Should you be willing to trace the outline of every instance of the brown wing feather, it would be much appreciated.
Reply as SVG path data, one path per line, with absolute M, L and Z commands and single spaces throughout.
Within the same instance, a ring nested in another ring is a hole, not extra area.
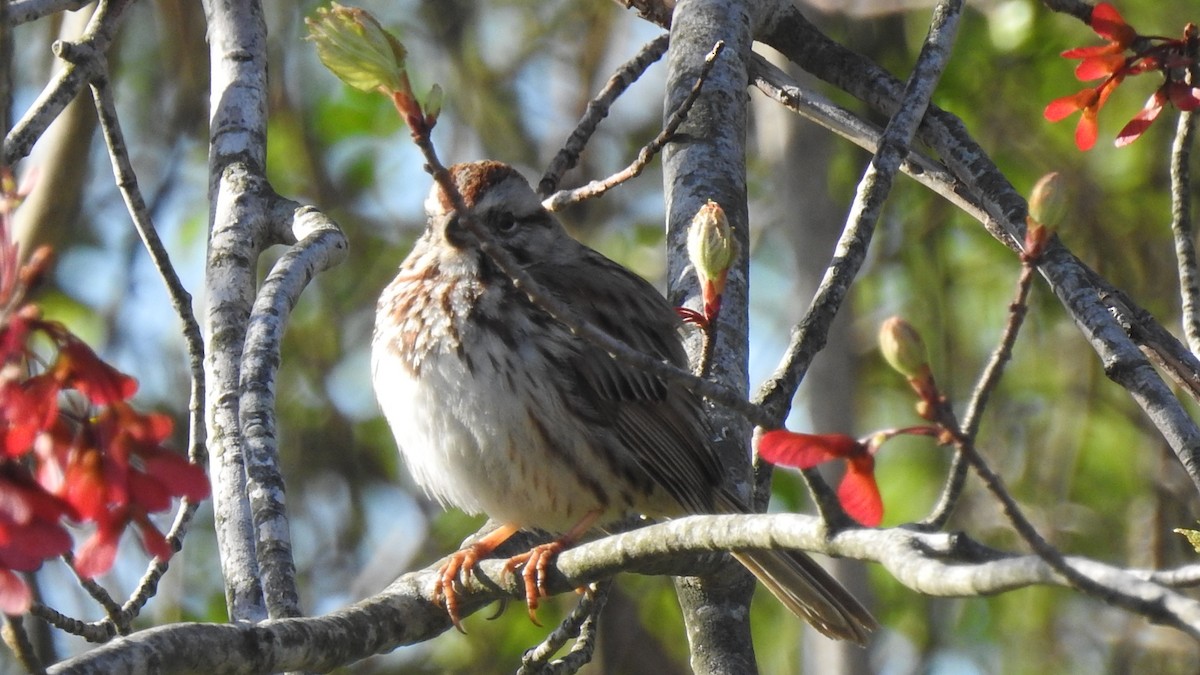
M 683 387 L 616 360 L 593 344 L 580 337 L 576 354 L 568 366 L 578 373 L 582 384 L 576 394 L 594 415 L 596 422 L 612 429 L 643 471 L 673 496 L 687 512 L 712 512 L 714 497 L 722 480 L 722 464 L 710 440 L 711 432 L 699 398 Z M 544 287 L 557 293 L 585 320 L 644 353 L 685 368 L 687 358 L 678 334 L 679 319 L 665 299 L 646 281 L 594 251 L 580 245 L 581 265 L 561 266 L 537 262 L 526 269 Z M 600 308 L 623 306 L 613 298 L 636 299 L 637 305 L 615 317 Z

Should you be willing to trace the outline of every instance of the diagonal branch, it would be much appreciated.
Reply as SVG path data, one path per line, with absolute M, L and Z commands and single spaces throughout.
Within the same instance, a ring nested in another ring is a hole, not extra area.
M 938 2 L 927 37 L 897 108 L 880 138 L 876 152 L 858 185 L 845 227 L 836 247 L 834 257 L 824 275 L 805 315 L 794 329 L 787 349 L 777 370 L 759 389 L 754 398 L 781 424 L 799 385 L 816 354 L 824 347 L 831 325 L 862 265 L 884 203 L 911 142 L 948 60 L 962 6 L 962 2 Z M 822 513 L 834 518 L 841 513 L 837 498 L 813 470 L 804 474 L 812 488 Z M 769 494 L 770 465 L 756 461 L 756 480 L 760 494 Z
M 929 33 L 899 103 L 878 143 L 878 149 L 858 185 L 843 234 L 837 245 L 834 258 L 826 272 L 805 316 L 793 332 L 792 339 L 780 368 L 760 389 L 755 399 L 782 421 L 788 405 L 813 358 L 824 345 L 829 328 L 862 264 L 884 202 L 930 100 L 934 89 L 946 65 L 961 9 L 961 2 L 940 2 L 936 9 Z
M 672 112 L 660 132 L 645 146 L 641 149 L 635 161 L 624 169 L 602 180 L 594 181 L 576 189 L 559 191 L 544 200 L 543 205 L 547 210 L 555 211 L 585 200 L 599 197 L 615 187 L 640 175 L 653 158 L 671 141 L 699 96 L 705 81 L 717 58 L 724 48 L 724 42 L 718 41 L 704 59 L 704 64 L 687 96 Z

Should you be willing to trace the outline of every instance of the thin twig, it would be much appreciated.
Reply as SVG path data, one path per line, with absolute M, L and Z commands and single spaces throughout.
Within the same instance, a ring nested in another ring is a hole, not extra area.
M 43 90 L 34 103 L 6 134 L 0 157 L 0 164 L 11 166 L 18 160 L 27 156 L 34 144 L 65 108 L 90 81 L 101 74 L 102 62 L 94 58 L 86 58 L 77 63 L 69 62 Z M 83 37 L 73 45 L 95 54 L 102 54 L 106 52 L 118 27 L 123 11 L 133 0 L 101 0 L 86 28 Z M 63 57 L 70 55 L 71 48 L 67 47 Z
M 1180 111 L 1172 149 L 1170 166 L 1172 205 L 1171 212 L 1172 220 L 1171 225 L 1174 238 L 1181 293 L 1183 327 L 1189 347 L 1193 353 L 1200 354 L 1200 275 L 1198 271 L 1191 205 L 1190 163 L 1196 126 L 1196 114 L 1191 111 Z
M 658 61 L 669 45 L 669 34 L 663 34 L 644 45 L 637 55 L 622 65 L 609 79 L 600 93 L 587 104 L 584 114 L 562 148 L 551 161 L 538 184 L 537 191 L 541 197 L 549 196 L 558 186 L 564 174 L 576 165 L 582 151 L 618 97 L 624 93 L 630 85 L 638 80 L 650 65 Z
M 1107 604 L 1120 607 L 1152 619 L 1159 618 L 1164 611 L 1160 603 L 1125 592 L 1112 585 L 1096 581 L 1074 567 L 1059 550 L 1046 541 L 1024 515 L 1016 501 L 1007 490 L 1002 479 L 992 471 L 977 450 L 972 440 L 965 435 L 955 418 L 952 408 L 947 402 L 937 407 L 935 421 L 953 435 L 956 448 L 975 471 L 991 494 L 1000 502 L 1003 512 L 1018 534 L 1038 557 L 1064 578 L 1072 587 L 1086 594 L 1099 598 Z
M 642 148 L 634 162 L 622 170 L 600 181 L 593 181 L 579 188 L 557 192 L 544 200 L 542 204 L 548 211 L 557 211 L 570 205 L 589 199 L 599 197 L 609 190 L 641 174 L 649 163 L 673 137 L 674 133 L 685 120 L 688 113 L 701 92 L 704 82 L 716 59 L 724 48 L 724 42 L 719 41 L 705 59 L 695 83 L 687 96 L 674 111 L 658 135 Z
M 528 675 L 552 673 L 573 673 L 590 661 L 595 646 L 596 632 L 599 616 L 606 604 L 613 582 L 610 578 L 593 583 L 565 620 L 538 645 L 526 651 L 522 658 L 522 666 L 517 670 L 518 675 Z M 562 659 L 549 661 L 570 639 L 576 639 L 576 643 Z
M 1028 299 L 1035 271 L 1034 261 L 1025 260 L 1017 284 L 1015 296 L 1009 307 L 1009 317 L 1001 337 L 975 387 L 963 421 L 963 434 L 973 442 L 977 435 L 982 416 L 990 396 L 998 384 L 1005 366 L 1011 358 L 1013 349 L 1028 310 Z M 922 524 L 932 529 L 942 529 L 954 511 L 965 482 L 968 466 L 963 453 L 956 449 L 948 474 L 946 483 L 935 507 Z
M 156 594 L 158 583 L 169 568 L 168 562 L 155 559 L 148 566 L 134 591 L 122 606 L 120 613 L 123 622 L 127 622 L 137 617 L 144 605 Z M 192 519 L 200 505 L 185 498 L 181 503 L 170 528 L 165 536 L 169 546 L 177 553 L 182 547 L 182 543 Z
M 117 186 L 122 195 L 136 231 L 141 239 L 149 257 L 163 283 L 174 310 L 182 326 L 182 333 L 187 351 L 189 369 L 193 384 L 189 404 L 192 409 L 189 421 L 193 429 L 203 427 L 202 409 L 204 374 L 203 364 L 204 352 L 203 337 L 192 306 L 192 296 L 185 288 L 160 238 L 140 189 L 128 152 L 107 78 L 97 78 L 91 85 L 100 125 L 108 150 Z M 206 462 L 202 438 L 192 440 L 188 455 L 202 465 Z
M 2 632 L 5 643 L 10 647 L 19 662 L 26 672 L 32 675 L 44 675 L 46 671 L 38 656 L 30 639 L 24 628 L 22 616 L 16 615 L 4 615 Z
M 878 151 L 883 129 L 826 98 L 814 90 L 803 86 L 788 74 L 760 55 L 754 54 L 751 63 L 752 83 L 763 93 L 789 110 L 814 122 L 873 154 Z M 985 224 L 989 223 L 990 217 L 978 200 L 961 184 L 943 164 L 932 159 L 915 148 L 911 148 L 900 164 L 900 171 L 942 197 L 968 215 Z
M 35 602 L 30 609 L 30 614 L 67 633 L 81 637 L 89 642 L 96 643 L 102 643 L 110 641 L 117 633 L 115 625 L 110 618 L 95 622 L 86 622 L 66 615 L 42 603 Z
M 174 311 L 180 322 L 188 357 L 190 379 L 189 398 L 189 460 L 202 466 L 207 466 L 203 407 L 205 382 L 203 338 L 192 307 L 192 298 L 184 286 L 158 234 L 148 207 L 142 194 L 128 152 L 107 77 L 99 77 L 92 82 L 91 88 L 101 130 L 106 143 L 115 179 L 135 228 L 166 289 Z M 158 582 L 168 567 L 168 562 L 155 560 L 150 563 L 139 584 L 114 619 L 122 633 L 127 632 L 129 623 L 156 591 Z M 167 537 L 174 550 L 180 548 L 197 505 L 185 501 L 180 506 Z
M 75 560 L 73 552 L 67 552 L 61 556 L 75 576 L 80 585 L 103 609 L 119 634 L 128 634 L 130 628 L 128 624 L 121 621 L 121 608 L 105 588 L 92 579 L 81 576 L 75 566 Z

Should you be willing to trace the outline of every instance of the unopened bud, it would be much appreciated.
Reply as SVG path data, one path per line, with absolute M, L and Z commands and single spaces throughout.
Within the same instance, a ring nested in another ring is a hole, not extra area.
M 306 18 L 309 33 L 308 38 L 314 42 L 320 61 L 349 86 L 368 92 L 383 89 L 389 92 L 408 91 L 410 87 L 405 69 L 406 50 L 396 38 L 385 30 L 371 14 L 362 9 L 345 7 L 333 2 L 332 7 L 317 9 L 317 19 Z
M 423 108 L 425 116 L 426 124 L 430 127 L 434 126 L 440 114 L 444 100 L 444 93 L 442 89 L 438 84 L 433 84 L 426 98 Z
M 688 234 L 688 250 L 691 261 L 701 279 L 715 279 L 724 275 L 731 265 L 737 254 L 737 243 L 723 209 L 714 201 L 708 200 L 699 210 L 691 221 Z
M 927 350 L 921 336 L 911 324 L 896 315 L 884 321 L 881 325 L 879 335 L 879 343 L 882 354 L 892 368 L 911 380 L 927 376 L 929 371 Z
M 1065 220 L 1068 210 L 1068 206 L 1064 181 L 1058 172 L 1051 172 L 1041 177 L 1033 187 L 1029 201 L 1029 217 L 1046 228 L 1057 229 Z
M 721 206 L 709 199 L 694 216 L 689 226 L 687 247 L 690 259 L 700 281 L 703 292 L 706 311 L 710 319 L 719 307 L 728 271 L 738 253 L 738 245 L 731 227 Z

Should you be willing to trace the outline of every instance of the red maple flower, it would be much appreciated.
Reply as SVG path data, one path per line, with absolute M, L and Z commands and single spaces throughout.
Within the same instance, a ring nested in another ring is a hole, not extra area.
M 176 496 L 200 501 L 210 493 L 204 470 L 163 446 L 172 431 L 171 419 L 162 415 L 137 413 L 127 401 L 137 390 L 137 381 L 102 360 L 91 348 L 60 323 L 43 319 L 39 307 L 26 302 L 27 291 L 48 268 L 49 249 L 40 249 L 22 266 L 16 246 L 10 239 L 12 209 L 21 195 L 11 184 L 11 174 L 0 168 L 0 611 L 16 615 L 28 610 L 32 596 L 16 572 L 36 570 L 45 559 L 65 554 L 72 549 L 72 539 L 64 527 L 64 520 L 94 524 L 95 532 L 79 549 L 75 568 L 86 578 L 105 572 L 112 566 L 121 534 L 132 525 L 139 531 L 144 548 L 157 559 L 170 558 L 172 547 L 150 519 L 150 514 L 169 509 Z M 30 342 L 36 336 L 48 341 L 53 353 L 32 350 Z
M 45 559 L 61 555 L 71 550 L 72 539 L 61 523 L 62 517 L 74 515 L 70 506 L 48 493 L 30 477 L 24 468 L 8 460 L 0 465 L 0 610 L 8 614 L 19 614 L 27 611 L 32 600 L 32 595 L 21 579 L 13 571 L 36 571 Z
M 1099 3 L 1093 9 L 1089 24 L 1096 33 L 1108 41 L 1105 45 L 1075 48 L 1063 52 L 1061 56 L 1070 59 L 1082 59 L 1075 73 L 1078 79 L 1082 81 L 1094 80 L 1116 73 L 1125 65 L 1126 59 L 1124 55 L 1125 50 L 1131 47 L 1138 36 L 1136 30 L 1129 26 L 1114 6 L 1108 3 Z
M 1120 84 L 1124 77 L 1123 73 L 1114 73 L 1097 87 L 1084 89 L 1072 95 L 1057 99 L 1048 104 L 1044 111 L 1044 117 L 1051 122 L 1057 122 L 1078 111 L 1083 112 L 1076 127 L 1075 142 L 1079 149 L 1085 151 L 1094 146 L 1098 136 L 1098 123 L 1097 118 L 1099 111 L 1108 99 L 1114 89 Z
M 94 405 L 104 405 L 126 400 L 135 394 L 138 386 L 137 381 L 101 360 L 89 346 L 56 322 L 42 322 L 41 329 L 58 342 L 59 351 L 54 364 L 49 371 L 63 388 L 73 388 L 86 396 Z
M 1062 120 L 1077 111 L 1082 113 L 1075 135 L 1077 148 L 1085 151 L 1093 147 L 1098 134 L 1097 119 L 1098 112 L 1118 85 L 1128 76 L 1157 71 L 1163 74 L 1164 82 L 1138 114 L 1118 134 L 1115 144 L 1119 147 L 1126 145 L 1137 139 L 1159 115 L 1168 102 L 1185 111 L 1200 108 L 1200 90 L 1186 83 L 1186 73 L 1196 65 L 1197 29 L 1194 24 L 1186 24 L 1182 39 L 1139 35 L 1110 3 L 1099 3 L 1093 9 L 1088 23 L 1096 33 L 1108 41 L 1105 45 L 1075 48 L 1062 53 L 1063 58 L 1082 59 L 1075 71 L 1076 77 L 1082 81 L 1105 78 L 1101 84 L 1052 101 L 1044 110 L 1044 117 L 1051 122 Z
M 760 457 L 773 464 L 808 470 L 828 461 L 846 460 L 847 467 L 837 491 L 839 501 L 848 515 L 858 522 L 869 527 L 877 526 L 882 521 L 883 505 L 874 474 L 875 461 L 873 455 L 878 446 L 869 442 L 862 442 L 844 434 L 806 434 L 780 430 L 764 432 L 758 450 Z
M 58 424 L 44 433 L 40 479 L 43 484 L 68 503 L 84 521 L 95 523 L 97 530 L 78 552 L 75 565 L 81 576 L 90 577 L 107 571 L 112 563 L 121 534 L 131 523 L 138 528 L 143 546 L 150 555 L 166 560 L 173 553 L 163 535 L 149 519 L 149 514 L 167 510 L 175 497 L 185 497 L 196 502 L 209 496 L 209 487 L 204 470 L 161 445 L 172 431 L 171 419 L 163 415 L 142 415 L 122 400 L 106 406 L 93 418 L 85 421 L 75 430 L 66 424 Z

